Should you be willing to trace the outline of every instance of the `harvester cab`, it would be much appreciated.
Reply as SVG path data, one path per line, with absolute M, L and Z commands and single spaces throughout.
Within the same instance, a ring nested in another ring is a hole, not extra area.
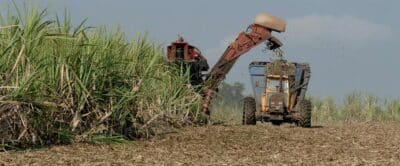
M 209 70 L 209 66 L 207 60 L 202 54 L 199 49 L 194 46 L 191 45 L 184 40 L 183 37 L 179 36 L 178 40 L 174 42 L 171 43 L 167 48 L 167 57 L 168 61 L 176 64 L 180 66 L 183 70 L 183 72 L 189 72 L 190 74 L 190 81 L 192 85 L 200 85 L 204 80 L 205 74 L 202 72 L 205 72 Z

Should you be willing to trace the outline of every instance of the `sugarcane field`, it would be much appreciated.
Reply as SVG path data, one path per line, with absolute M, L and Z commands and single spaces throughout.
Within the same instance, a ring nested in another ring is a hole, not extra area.
M 371 0 L 363 1 L 314 1 L 310 0 L 298 1 L 283 0 L 261 1 L 205 1 L 105 0 L 0 0 L 0 166 L 15 165 L 373 165 L 400 165 L 400 80 L 397 76 L 400 69 L 400 26 L 398 19 L 400 2 L 393 0 L 383 2 Z

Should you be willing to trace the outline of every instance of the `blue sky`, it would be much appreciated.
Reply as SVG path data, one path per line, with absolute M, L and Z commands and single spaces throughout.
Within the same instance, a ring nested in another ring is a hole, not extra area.
M 48 7 L 51 12 L 63 12 L 65 7 L 69 10 L 74 21 L 79 22 L 85 18 L 89 19 L 88 23 L 93 26 L 102 25 L 113 27 L 121 26 L 130 38 L 147 31 L 150 38 L 163 46 L 167 46 L 170 42 L 176 39 L 178 34 L 183 35 L 191 44 L 198 46 L 213 65 L 228 45 L 239 32 L 246 29 L 248 25 L 252 23 L 254 16 L 260 12 L 266 11 L 287 20 L 288 26 L 286 33 L 276 34 L 285 44 L 284 49 L 286 57 L 290 60 L 309 62 L 312 68 L 312 77 L 310 87 L 310 93 L 319 96 L 333 96 L 339 99 L 354 90 L 375 94 L 381 97 L 400 98 L 400 79 L 399 75 L 400 69 L 400 23 L 398 7 L 400 6 L 400 1 L 396 0 L 272 0 L 252 0 L 248 1 L 230 0 L 170 0 L 166 1 L 156 0 L 36 0 L 43 6 Z M 250 88 L 248 65 L 252 60 L 269 60 L 272 54 L 262 52 L 262 45 L 242 57 L 227 78 L 228 83 L 237 81 L 245 83 L 247 88 Z M 10 0 L 0 0 L 6 2 Z

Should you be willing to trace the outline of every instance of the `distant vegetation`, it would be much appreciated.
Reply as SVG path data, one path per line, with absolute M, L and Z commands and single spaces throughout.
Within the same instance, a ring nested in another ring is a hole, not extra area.
M 242 120 L 242 116 L 243 98 L 245 97 L 243 93 L 245 88 L 244 89 L 244 84 L 236 82 L 236 83 L 231 84 L 224 82 L 220 87 L 213 102 L 212 109 L 212 117 L 213 122 L 219 123 L 236 124 L 240 124 Z
M 396 99 L 381 99 L 373 95 L 370 95 L 359 92 L 352 92 L 344 98 L 342 104 L 337 104 L 332 97 L 319 98 L 315 97 L 311 97 L 313 104 L 313 121 L 317 123 L 326 123 L 349 122 L 367 122 L 371 121 L 392 122 L 400 122 L 400 100 Z
M 188 85 L 188 76 L 165 62 L 163 53 L 161 48 L 151 42 L 147 41 L 146 37 L 139 37 L 130 42 L 126 41 L 124 33 L 117 31 L 111 32 L 103 28 L 91 28 L 83 22 L 77 26 L 73 27 L 67 13 L 63 18 L 49 16 L 46 11 L 26 8 L 22 9 L 16 7 L 16 12 L 8 13 L 0 17 L 0 147 L 18 145 L 67 143 L 79 141 L 87 141 L 100 142 L 109 140 L 116 141 L 126 138 L 136 138 L 147 137 L 162 132 L 166 132 L 170 128 L 177 127 L 195 122 L 199 117 L 198 110 L 200 104 L 201 96 Z

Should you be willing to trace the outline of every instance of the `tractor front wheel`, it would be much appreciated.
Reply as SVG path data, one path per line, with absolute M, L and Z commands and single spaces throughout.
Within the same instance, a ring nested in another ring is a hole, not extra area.
M 243 113 L 243 117 L 242 121 L 243 125 L 256 125 L 256 102 L 254 98 L 252 97 L 246 97 L 245 99 L 244 97 Z

